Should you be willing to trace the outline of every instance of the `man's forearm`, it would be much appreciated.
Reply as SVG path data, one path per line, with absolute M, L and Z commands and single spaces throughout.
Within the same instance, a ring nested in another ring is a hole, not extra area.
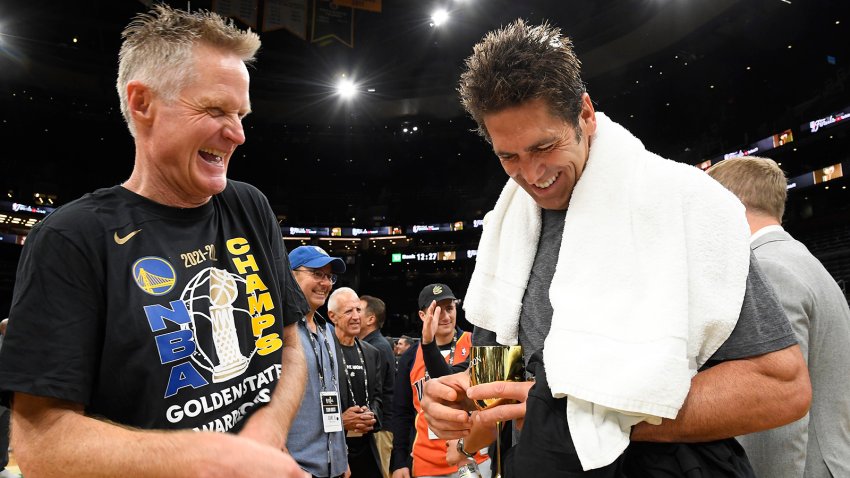
M 245 446 L 250 449 L 268 448 L 233 435 L 209 432 L 202 433 L 191 431 L 146 431 L 129 428 L 85 416 L 80 406 L 57 400 L 20 394 L 15 395 L 12 417 L 12 444 L 17 462 L 27 478 L 71 476 L 82 476 L 94 478 L 107 478 L 117 476 L 139 478 L 168 476 L 177 477 L 214 476 L 239 476 L 240 471 L 232 469 L 239 464 L 230 458 L 235 451 Z
M 282 356 L 282 369 L 280 379 L 276 387 L 270 405 L 274 412 L 274 416 L 283 433 L 284 441 L 288 433 L 290 426 L 301 404 L 307 380 L 307 367 L 303 349 L 297 334 L 296 324 L 292 324 L 284 328 L 284 344 Z
M 697 374 L 692 381 L 690 391 L 675 420 L 663 420 L 662 424 L 657 426 L 641 423 L 633 428 L 631 439 L 635 441 L 674 442 L 702 442 L 733 437 L 780 426 L 801 418 L 807 412 L 811 399 L 811 386 L 806 366 L 797 345 L 752 358 L 725 362 Z

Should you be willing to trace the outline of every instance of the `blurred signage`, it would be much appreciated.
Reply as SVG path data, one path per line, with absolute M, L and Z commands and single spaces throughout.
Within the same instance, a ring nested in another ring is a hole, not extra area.
M 407 230 L 408 233 L 434 232 L 443 232 L 462 231 L 464 227 L 463 221 L 458 221 L 451 223 L 443 223 L 435 224 L 417 225 L 409 226 Z
M 725 154 L 723 155 L 723 159 L 754 155 L 758 153 L 762 153 L 794 141 L 792 130 L 788 129 L 784 131 L 763 139 L 743 149 Z
M 799 189 L 823 183 L 843 177 L 843 170 L 845 166 L 841 163 L 837 163 L 793 178 L 789 178 L 786 190 Z
M 56 209 L 51 207 L 32 206 L 14 202 L 4 201 L 0 201 L 0 210 L 4 210 L 16 212 L 24 212 L 36 214 L 47 215 L 54 211 Z
M 300 227 L 290 227 L 282 226 L 282 230 L 289 235 L 294 236 L 330 236 L 330 229 L 326 227 L 322 228 Z
M 408 261 L 419 262 L 448 261 L 454 261 L 458 259 L 458 251 L 440 251 L 438 252 L 401 253 L 391 253 L 391 262 L 395 263 Z M 461 258 L 468 259 L 473 258 L 477 256 L 477 250 L 465 250 L 460 256 Z
M 811 133 L 815 133 L 819 130 L 825 128 L 830 127 L 838 123 L 848 119 L 850 115 L 847 111 L 850 111 L 850 107 L 846 107 L 843 111 L 835 113 L 819 119 L 813 120 L 805 124 L 801 125 L 801 130 L 805 131 L 807 130 Z

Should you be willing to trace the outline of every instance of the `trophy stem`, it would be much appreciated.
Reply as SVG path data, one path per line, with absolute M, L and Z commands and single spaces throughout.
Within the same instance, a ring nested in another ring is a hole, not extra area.
M 502 474 L 501 463 L 501 428 L 502 422 L 496 422 L 497 433 L 496 436 L 496 473 L 495 478 L 501 478 Z

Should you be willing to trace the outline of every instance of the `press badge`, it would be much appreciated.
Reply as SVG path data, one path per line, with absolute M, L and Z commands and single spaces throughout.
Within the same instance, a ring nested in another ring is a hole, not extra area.
M 322 414 L 324 429 L 326 433 L 343 431 L 341 417 L 339 407 L 339 398 L 336 392 L 330 391 L 332 392 L 320 392 Z

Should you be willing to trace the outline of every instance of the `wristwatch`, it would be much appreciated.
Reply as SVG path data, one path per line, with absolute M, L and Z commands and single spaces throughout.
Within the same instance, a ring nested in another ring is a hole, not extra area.
M 457 445 L 456 447 L 458 452 L 463 455 L 469 458 L 473 458 L 475 454 L 475 452 L 469 453 L 471 452 L 467 452 L 464 448 L 464 440 L 465 439 L 461 438 L 457 441 Z

